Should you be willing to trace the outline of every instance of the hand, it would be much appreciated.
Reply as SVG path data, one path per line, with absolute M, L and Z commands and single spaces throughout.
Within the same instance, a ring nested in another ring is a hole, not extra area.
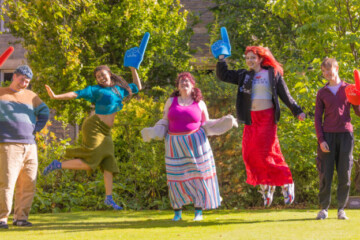
M 345 89 L 346 96 L 348 101 L 353 105 L 356 106 L 360 105 L 360 75 L 358 70 L 356 69 L 355 68 L 353 72 L 354 76 L 354 80 L 355 84 L 349 84 Z
M 10 47 L 6 49 L 2 55 L 0 57 L 0 68 L 3 64 L 8 58 L 12 53 L 14 50 L 14 49 L 11 45 Z
M 327 153 L 330 152 L 329 147 L 327 143 L 327 141 L 326 143 L 325 141 L 321 143 L 320 146 L 320 147 L 322 151 Z
M 305 113 L 301 112 L 303 113 L 300 113 L 297 117 L 300 121 L 304 121 L 306 117 Z
M 147 32 L 146 32 L 141 42 L 140 47 L 135 47 L 130 49 L 126 51 L 124 58 L 124 66 L 127 67 L 133 67 L 137 69 L 139 69 L 139 67 L 143 59 L 144 54 L 149 40 L 150 34 Z
M 50 87 L 51 86 L 45 85 L 45 87 L 47 91 L 47 92 L 51 99 L 56 99 L 56 96 Z
M 221 34 L 222 40 L 219 40 L 214 43 L 211 47 L 211 49 L 213 56 L 217 59 L 220 55 L 224 55 L 224 58 L 231 56 L 231 47 L 228 36 L 227 31 L 225 27 L 222 27 L 221 30 Z

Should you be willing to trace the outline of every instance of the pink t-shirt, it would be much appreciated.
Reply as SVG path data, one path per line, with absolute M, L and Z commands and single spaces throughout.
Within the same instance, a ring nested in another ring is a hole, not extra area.
M 187 106 L 182 106 L 178 104 L 178 97 L 174 97 L 168 113 L 169 127 L 169 131 L 174 133 L 185 132 L 189 132 L 200 128 L 201 124 L 202 112 L 197 102 L 194 101 L 191 105 Z

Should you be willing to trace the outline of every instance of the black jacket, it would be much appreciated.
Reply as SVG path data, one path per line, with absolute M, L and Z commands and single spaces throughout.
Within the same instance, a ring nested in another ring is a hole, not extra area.
M 240 122 L 247 125 L 251 125 L 251 98 L 252 80 L 255 74 L 255 71 L 249 71 L 245 69 L 233 70 L 228 70 L 227 62 L 223 61 L 218 61 L 216 68 L 216 74 L 218 78 L 222 81 L 238 85 L 238 90 L 236 103 L 237 117 Z M 290 94 L 287 86 L 282 76 L 278 73 L 275 78 L 273 67 L 270 67 L 265 69 L 267 69 L 269 73 L 269 79 L 272 91 L 272 100 L 275 107 L 275 123 L 279 122 L 280 116 L 280 106 L 278 98 L 278 95 L 280 98 L 292 112 L 293 116 L 298 116 L 302 111 Z

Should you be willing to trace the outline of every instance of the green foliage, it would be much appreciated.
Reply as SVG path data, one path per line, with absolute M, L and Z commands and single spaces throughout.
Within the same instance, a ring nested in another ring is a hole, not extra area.
M 120 194 L 125 200 L 127 207 L 134 209 L 140 209 L 149 208 L 162 209 L 169 208 L 169 200 L 167 196 L 167 189 L 164 158 L 164 141 L 153 141 L 149 143 L 143 142 L 140 131 L 145 127 L 153 126 L 158 120 L 162 118 L 162 111 L 166 100 L 163 95 L 157 102 L 154 99 L 143 94 L 140 94 L 137 99 L 134 99 L 126 105 L 117 120 L 114 126 L 113 135 L 115 147 L 115 155 L 118 159 L 119 167 L 121 173 L 116 176 L 115 181 L 123 187 L 124 193 Z
M 317 140 L 313 124 L 316 93 L 327 82 L 321 76 L 320 65 L 324 57 L 334 57 L 338 60 L 340 68 L 340 77 L 353 84 L 352 70 L 358 67 L 359 63 L 360 38 L 359 34 L 360 20 L 359 11 L 360 1 L 338 1 L 334 2 L 323 0 L 310 1 L 292 0 L 259 1 L 233 0 L 219 1 L 215 0 L 216 6 L 212 8 L 215 18 L 214 24 L 210 25 L 211 42 L 218 40 L 221 26 L 227 27 L 232 47 L 232 55 L 228 61 L 234 69 L 246 67 L 242 55 L 246 46 L 253 45 L 259 45 L 269 47 L 276 58 L 284 67 L 284 78 L 293 97 L 299 104 L 307 115 L 307 119 L 303 122 L 299 122 L 293 117 L 288 109 L 282 104 L 281 120 L 278 125 L 278 133 L 283 154 L 292 171 L 295 180 L 297 197 L 296 201 L 309 204 L 317 204 L 318 180 L 316 169 L 316 154 Z M 358 116 L 353 116 L 354 134 L 356 139 L 360 133 L 358 128 L 359 120 Z M 245 205 L 250 205 L 247 194 L 248 188 L 244 185 L 240 193 L 244 197 Z M 356 160 L 359 156 L 359 141 L 355 140 L 354 156 Z M 336 188 L 334 186 L 332 194 L 335 195 Z M 230 164 L 230 169 L 237 167 Z M 228 189 L 235 189 L 234 185 Z M 229 177 L 234 175 L 229 173 Z M 334 181 L 336 185 L 336 175 Z
M 51 85 L 55 93 L 61 93 L 77 90 L 94 83 L 92 72 L 95 67 L 102 64 L 108 64 L 114 73 L 125 75 L 125 79 L 131 78 L 131 74 L 123 68 L 123 57 L 126 50 L 132 47 L 138 46 L 145 32 L 149 32 L 151 36 L 139 74 L 143 81 L 147 82 L 144 86 L 162 85 L 175 77 L 176 72 L 189 68 L 189 48 L 188 44 L 192 31 L 186 24 L 187 11 L 180 11 L 181 6 L 179 1 L 167 0 L 156 1 L 148 0 L 139 1 L 127 0 L 123 1 L 77 0 L 56 0 L 52 1 L 44 0 L 22 1 L 17 0 L 5 2 L 10 10 L 6 13 L 10 19 L 10 28 L 12 34 L 23 39 L 22 43 L 27 52 L 26 57 L 35 74 L 33 85 L 35 91 L 39 93 L 42 98 L 48 98 L 43 84 Z M 84 117 L 84 109 L 88 110 L 89 104 L 72 101 L 68 102 L 50 101 L 49 106 L 56 109 L 62 120 L 69 121 L 76 120 L 78 124 Z M 71 114 L 75 112 L 79 114 Z
M 143 143 L 140 132 L 144 127 L 152 126 L 162 117 L 161 113 L 166 99 L 162 96 L 156 103 L 152 98 L 141 93 L 127 102 L 122 112 L 118 114 L 112 132 L 115 148 L 115 154 L 121 173 L 114 176 L 113 194 L 115 201 L 126 208 L 137 209 L 165 209 L 170 207 L 167 191 L 164 158 L 164 141 L 154 141 L 150 143 Z M 70 139 L 59 139 L 46 128 L 36 137 L 39 148 L 39 176 L 36 194 L 32 210 L 36 212 L 54 212 L 109 209 L 103 204 L 105 193 L 102 171 L 97 170 L 93 172 L 63 170 L 54 172 L 45 177 L 40 174 L 52 160 L 57 159 L 63 160 L 64 150 L 70 143 Z
M 188 41 L 192 30 L 186 26 L 187 11 L 179 12 L 180 4 L 171 0 L 153 1 L 147 0 L 139 1 L 61 0 L 50 1 L 40 0 L 26 1 L 8 1 L 12 32 L 17 36 L 23 38 L 28 60 L 35 73 L 34 89 L 45 97 L 44 83 L 51 84 L 56 92 L 72 91 L 92 84 L 92 70 L 96 65 L 109 64 L 115 73 L 124 73 L 127 79 L 130 75 L 122 69 L 122 59 L 126 49 L 138 45 L 144 32 L 150 32 L 151 36 L 140 74 L 147 88 L 146 95 L 141 93 L 125 104 L 124 110 L 119 113 L 113 129 L 115 152 L 121 173 L 114 177 L 114 199 L 123 206 L 133 209 L 162 209 L 169 208 L 164 159 L 164 145 L 162 141 L 143 142 L 140 133 L 142 128 L 152 126 L 160 119 L 164 103 L 173 88 L 164 86 L 174 81 L 176 73 L 190 69 Z M 212 42 L 219 39 L 220 26 L 227 26 L 232 47 L 232 55 L 228 60 L 234 69 L 245 67 L 242 54 L 247 45 L 260 45 L 269 47 L 278 61 L 284 65 L 284 78 L 292 94 L 307 115 L 307 119 L 300 123 L 282 103 L 281 108 L 281 117 L 278 127 L 278 134 L 283 154 L 292 172 L 296 187 L 296 203 L 307 206 L 317 205 L 318 179 L 316 168 L 316 154 L 317 140 L 313 124 L 316 92 L 327 82 L 321 77 L 320 63 L 325 56 L 336 57 L 340 66 L 340 76 L 352 83 L 352 69 L 359 65 L 359 12 L 360 0 L 331 2 L 323 0 L 308 1 L 294 0 L 221 0 L 215 0 L 216 6 L 212 8 L 216 21 L 208 26 Z M 89 175 L 79 171 L 58 171 L 45 178 L 40 176 L 33 211 L 42 212 L 73 211 L 87 209 L 106 209 L 103 203 L 104 191 L 102 172 L 97 171 Z M 223 206 L 227 208 L 240 208 L 262 206 L 262 200 L 257 189 L 246 184 L 246 174 L 241 152 L 242 126 L 221 136 L 209 137 L 217 167 Z M 225 84 L 217 80 L 214 74 L 194 73 L 209 110 L 210 118 L 216 118 L 229 114 L 235 114 L 236 85 Z M 54 159 L 59 159 L 69 141 L 56 139 L 50 133 L 44 133 L 43 138 L 38 138 L 39 148 L 40 170 Z M 75 118 L 79 123 L 89 106 L 82 102 L 72 101 L 68 102 L 48 102 L 64 120 Z M 355 138 L 359 135 L 359 118 L 352 115 Z M 278 187 L 274 200 L 274 205 L 283 205 L 283 199 Z M 359 158 L 359 140 L 355 140 L 354 158 Z M 336 206 L 336 187 L 332 187 L 333 206 Z
M 212 10 L 216 18 L 214 26 L 209 26 L 212 30 L 211 38 L 212 42 L 218 40 L 220 27 L 225 26 L 229 33 L 229 37 L 232 48 L 232 56 L 229 58 L 236 61 L 243 59 L 243 54 L 245 50 L 246 46 L 255 45 L 261 45 L 270 47 L 276 57 L 278 51 L 286 55 L 286 51 L 285 46 L 293 41 L 293 30 L 291 26 L 291 22 L 272 11 L 268 3 L 266 3 L 271 1 L 255 0 L 251 1 L 247 0 L 215 0 L 216 6 L 212 8 Z

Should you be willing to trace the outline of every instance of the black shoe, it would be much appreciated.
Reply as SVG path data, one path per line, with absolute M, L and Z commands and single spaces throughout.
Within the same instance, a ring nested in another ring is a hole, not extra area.
M 13 223 L 14 226 L 27 227 L 31 227 L 32 225 L 32 223 L 31 223 L 26 220 L 14 220 Z
M 8 229 L 8 224 L 3 221 L 0 221 L 0 229 Z

